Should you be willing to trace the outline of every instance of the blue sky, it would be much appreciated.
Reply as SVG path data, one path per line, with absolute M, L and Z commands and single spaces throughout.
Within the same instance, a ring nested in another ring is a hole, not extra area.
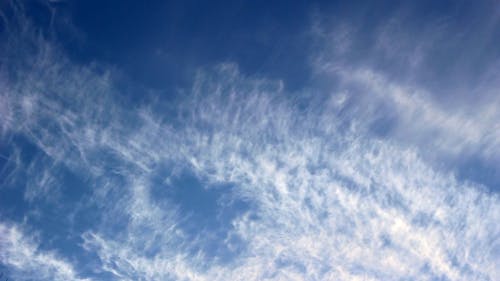
M 11 1 L 0 2 L 0 272 L 10 280 L 443 280 L 500 280 L 500 5 L 495 1 L 149 1 Z

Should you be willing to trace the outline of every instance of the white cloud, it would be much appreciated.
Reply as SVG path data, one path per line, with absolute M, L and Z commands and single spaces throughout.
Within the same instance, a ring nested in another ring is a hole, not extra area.
M 466 110 L 444 109 L 432 101 L 424 91 L 400 84 L 369 68 L 347 68 L 327 62 L 317 67 L 328 74 L 337 75 L 348 89 L 332 96 L 315 89 L 328 102 L 297 104 L 280 82 L 244 77 L 233 63 L 198 72 L 191 92 L 167 115 L 163 101 L 136 109 L 120 99 L 109 77 L 97 75 L 92 68 L 77 67 L 61 57 L 43 40 L 32 69 L 13 69 L 26 79 L 8 81 L 0 97 L 0 109 L 3 135 L 21 134 L 44 153 L 39 157 L 49 164 L 28 172 L 35 178 L 25 197 L 39 201 L 39 192 L 46 195 L 58 180 L 49 171 L 52 162 L 60 164 L 88 180 L 92 195 L 86 204 L 95 204 L 101 213 L 95 225 L 81 234 L 83 250 L 98 256 L 96 272 L 108 272 L 118 280 L 399 280 L 430 280 L 443 277 L 453 280 L 498 280 L 500 217 L 499 197 L 476 185 L 459 181 L 451 174 L 436 170 L 420 156 L 430 134 L 437 134 L 431 145 L 433 151 L 456 154 L 471 150 L 485 157 L 489 152 L 497 155 L 498 137 L 488 131 L 499 118 L 494 108 L 483 108 L 486 115 L 472 115 Z M 228 197 L 248 201 L 253 207 L 227 222 L 232 226 L 221 238 L 227 247 L 239 249 L 230 262 L 223 262 L 198 246 L 211 242 L 205 229 L 189 237 L 180 224 L 191 218 L 180 211 L 179 203 L 163 198 L 155 200 L 154 188 L 161 188 L 152 179 L 157 172 L 166 179 L 175 178 L 181 169 L 188 169 L 214 189 L 221 183 L 232 183 Z M 22 274 L 37 274 L 51 280 L 80 280 L 72 265 L 52 252 L 39 251 L 37 243 L 15 227 L 0 223 L 1 260 L 22 281 Z M 396 112 L 398 123 L 391 138 L 376 138 L 366 130 L 377 115 L 377 106 L 388 103 Z M 361 89 L 361 95 L 348 92 L 353 85 Z M 23 169 L 30 163 L 15 163 Z
M 117 131 L 126 115 L 117 116 L 107 128 L 99 128 L 98 122 L 82 131 L 75 123 L 68 122 L 65 138 L 56 142 L 61 148 L 57 154 L 47 154 L 68 165 L 91 170 L 100 160 L 92 160 L 92 151 L 106 151 L 116 157 L 125 180 L 125 186 L 97 186 L 93 199 L 103 206 L 112 199 L 116 206 L 107 208 L 102 221 L 112 222 L 115 217 L 124 216 L 129 218 L 128 226 L 116 235 L 112 233 L 105 222 L 97 230 L 85 232 L 83 236 L 85 249 L 98 255 L 102 263 L 100 270 L 111 272 L 119 280 L 138 280 L 172 279 L 181 280 L 320 280 L 396 280 L 403 277 L 424 280 L 446 275 L 450 280 L 495 280 L 499 275 L 495 265 L 498 261 L 498 228 L 494 222 L 498 221 L 499 207 L 497 195 L 485 194 L 479 187 L 465 185 L 444 174 L 432 170 L 412 151 L 384 141 L 367 138 L 355 126 L 346 131 L 340 128 L 345 120 L 339 120 L 338 107 L 312 108 L 299 114 L 297 106 L 287 101 L 276 83 L 242 77 L 234 66 L 227 65 L 210 77 L 201 72 L 192 96 L 180 105 L 180 126 L 176 128 L 158 118 L 155 110 L 139 110 L 135 131 Z M 174 163 L 191 169 L 199 176 L 213 183 L 233 182 L 232 195 L 252 202 L 255 209 L 234 219 L 228 236 L 238 237 L 245 246 L 230 263 L 218 263 L 202 251 L 193 256 L 189 251 L 195 243 L 209 243 L 201 235 L 189 242 L 178 225 L 185 217 L 176 211 L 175 202 L 159 203 L 151 199 L 150 175 L 163 163 Z M 91 130 L 104 136 L 97 143 L 84 136 Z M 83 114 L 92 103 L 84 98 L 76 114 Z M 71 154 L 75 147 L 80 148 L 80 154 Z M 39 141 L 40 148 L 50 152 L 50 148 L 42 145 Z M 374 91 L 383 86 L 373 82 Z
M 429 94 L 418 89 L 407 87 L 390 82 L 382 75 L 367 69 L 344 71 L 340 73 L 346 83 L 352 83 L 366 87 L 365 99 L 374 106 L 381 103 L 389 103 L 391 113 L 397 115 L 397 124 L 392 136 L 402 139 L 406 143 L 413 142 L 418 145 L 430 147 L 435 150 L 453 155 L 460 155 L 471 151 L 485 158 L 491 157 L 495 158 L 500 156 L 499 143 L 500 136 L 497 132 L 500 128 L 497 121 L 500 120 L 500 113 L 497 109 L 499 101 L 495 101 L 491 104 L 479 104 L 475 107 L 473 112 L 466 111 L 462 108 L 445 108 L 432 101 Z M 362 116 L 369 119 L 371 116 Z
M 316 109 L 308 115 L 295 115 L 297 109 L 271 90 L 274 83 L 266 84 L 230 73 L 230 79 L 224 79 L 224 71 L 215 79 L 198 76 L 199 89 L 227 89 L 214 93 L 196 94 L 186 102 L 187 117 L 180 130 L 172 132 L 170 127 L 157 123 L 144 128 L 157 130 L 147 135 L 156 135 L 163 141 L 133 136 L 145 144 L 154 143 L 159 159 L 174 159 L 189 164 L 198 175 L 213 182 L 233 182 L 233 196 L 250 199 L 257 208 L 232 221 L 231 235 L 238 236 L 247 247 L 228 264 L 213 262 L 202 253 L 194 257 L 186 254 L 191 242 L 182 240 L 182 234 L 175 232 L 175 222 L 166 223 L 161 214 L 167 210 L 148 200 L 143 200 L 151 190 L 131 184 L 132 190 L 141 191 L 122 204 L 124 209 L 130 207 L 129 216 L 141 226 L 147 225 L 152 233 L 169 233 L 166 246 L 156 255 L 149 257 L 135 246 L 140 228 L 129 227 L 124 239 L 119 241 L 101 238 L 98 233 L 87 233 L 84 237 L 89 251 L 96 250 L 107 268 L 118 276 L 130 278 L 196 280 L 313 280 L 398 280 L 403 277 L 415 280 L 430 280 L 442 276 L 455 280 L 495 280 L 500 275 L 495 266 L 499 258 L 495 251 L 499 246 L 495 239 L 500 230 L 494 223 L 499 217 L 498 196 L 484 193 L 480 187 L 461 183 L 450 175 L 435 171 L 421 160 L 416 152 L 381 140 L 367 138 L 356 131 L 342 132 L 337 126 L 337 112 Z M 161 144 L 178 148 L 174 150 L 164 149 Z M 179 243 L 170 245 L 171 238 Z
M 53 252 L 49 251 L 40 250 L 39 245 L 33 237 L 28 236 L 21 230 L 19 226 L 0 223 L 0 262 L 10 269 L 9 276 L 15 280 L 72 280 L 92 280 L 85 278 L 80 278 L 73 265 Z
M 488 181 L 488 173 L 496 174 L 500 158 L 499 141 L 500 100 L 495 92 L 500 82 L 498 78 L 498 60 L 493 53 L 490 61 L 478 64 L 474 52 L 462 46 L 471 42 L 461 42 L 466 38 L 479 36 L 468 31 L 460 36 L 455 36 L 453 22 L 439 20 L 427 22 L 421 27 L 408 26 L 400 12 L 393 17 L 374 27 L 375 31 L 368 35 L 352 27 L 344 33 L 346 23 L 331 27 L 324 22 L 317 23 L 323 35 L 317 37 L 316 49 L 311 55 L 315 80 L 319 82 L 317 91 L 333 93 L 331 99 L 348 123 L 360 129 L 367 130 L 366 134 L 418 150 L 425 159 L 433 162 L 438 167 L 461 174 L 464 170 L 476 169 L 471 162 L 490 168 L 494 172 L 484 172 L 484 177 L 467 178 L 494 187 L 498 181 L 498 177 Z M 487 14 L 483 20 L 485 30 L 491 30 L 492 23 L 488 19 L 493 15 Z M 340 53 L 335 47 L 343 43 L 351 46 Z M 455 52 L 461 58 L 453 63 L 448 61 Z M 444 51 L 450 56 L 440 58 L 435 55 Z M 476 47 L 482 46 L 488 42 L 480 41 Z M 445 67 L 440 73 L 436 70 Z

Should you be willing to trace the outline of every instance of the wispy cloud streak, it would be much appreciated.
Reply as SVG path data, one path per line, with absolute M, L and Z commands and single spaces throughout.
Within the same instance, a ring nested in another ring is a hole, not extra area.
M 0 262 L 9 268 L 10 272 L 10 276 L 16 280 L 31 280 L 35 279 L 40 280 L 92 280 L 88 279 L 80 278 L 72 264 L 63 258 L 53 252 L 41 250 L 39 244 L 35 242 L 34 238 L 26 235 L 18 226 L 2 223 L 0 226 Z

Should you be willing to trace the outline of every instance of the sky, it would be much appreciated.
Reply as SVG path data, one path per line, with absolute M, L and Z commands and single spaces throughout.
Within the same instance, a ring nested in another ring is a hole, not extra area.
M 0 280 L 80 281 L 151 280 L 180 281 L 319 280 L 359 281 L 363 280 L 500 281 L 500 27 L 500 4 L 497 0 L 461 1 L 186 1 L 0 0 Z

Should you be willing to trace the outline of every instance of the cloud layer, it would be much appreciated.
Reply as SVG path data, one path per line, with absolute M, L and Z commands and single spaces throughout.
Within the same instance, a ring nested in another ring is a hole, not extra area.
M 487 163 L 499 164 L 498 101 L 478 103 L 474 113 L 466 106 L 447 108 L 433 99 L 433 90 L 396 79 L 370 65 L 347 65 L 337 58 L 349 50 L 348 31 L 338 33 L 341 37 L 319 37 L 322 46 L 311 56 L 317 84 L 296 92 L 287 92 L 282 81 L 243 75 L 235 63 L 222 63 L 214 67 L 200 68 L 190 88 L 168 97 L 150 91 L 140 102 L 120 92 L 116 74 L 101 64 L 79 66 L 66 57 L 55 44 L 46 39 L 27 23 L 22 23 L 23 30 L 11 30 L 3 49 L 6 59 L 0 71 L 1 191 L 10 197 L 3 199 L 0 215 L 0 264 L 14 280 L 225 280 L 498 280 L 500 257 L 500 207 L 498 194 L 493 187 L 458 178 L 453 159 L 473 156 Z

